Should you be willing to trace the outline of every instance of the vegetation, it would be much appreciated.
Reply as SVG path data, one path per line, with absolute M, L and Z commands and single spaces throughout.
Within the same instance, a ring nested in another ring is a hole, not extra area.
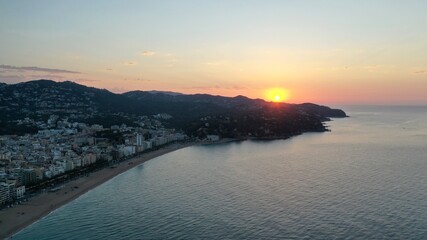
M 36 132 L 52 114 L 65 118 L 70 122 L 80 122 L 90 124 L 100 124 L 106 127 L 124 124 L 131 126 L 136 125 L 141 116 L 150 116 L 164 113 L 172 117 L 159 119 L 165 127 L 171 128 L 182 129 L 189 135 L 202 137 L 208 134 L 216 134 L 226 137 L 286 137 L 308 131 L 327 131 L 322 122 L 332 117 L 346 117 L 345 113 L 341 110 L 309 103 L 301 104 L 272 103 L 259 99 L 250 99 L 244 96 L 230 97 L 215 96 L 203 94 L 188 95 L 173 93 L 135 91 L 122 94 L 115 94 L 106 90 L 88 87 L 71 82 L 56 82 L 48 80 L 39 80 L 10 85 L 2 84 L 0 88 L 0 107 L 1 111 L 0 120 L 0 134 L 23 134 Z

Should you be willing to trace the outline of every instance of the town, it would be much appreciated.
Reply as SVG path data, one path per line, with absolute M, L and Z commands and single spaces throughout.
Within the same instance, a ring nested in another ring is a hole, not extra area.
M 35 134 L 28 134 L 23 136 L 7 135 L 0 136 L 0 207 L 10 206 L 28 198 L 34 192 L 46 187 L 53 191 L 57 186 L 71 174 L 89 170 L 97 165 L 114 167 L 115 163 L 135 155 L 158 148 L 169 143 L 187 140 L 188 138 L 184 133 L 164 128 L 158 119 L 170 117 L 165 114 L 141 117 L 137 127 L 131 127 L 124 125 L 116 125 L 106 128 L 98 124 L 89 125 L 84 123 L 75 122 L 71 123 L 65 118 L 60 118 L 56 115 L 51 115 L 46 122 L 36 122 L 37 127 L 41 129 Z M 26 118 L 20 122 L 33 122 L 33 120 Z

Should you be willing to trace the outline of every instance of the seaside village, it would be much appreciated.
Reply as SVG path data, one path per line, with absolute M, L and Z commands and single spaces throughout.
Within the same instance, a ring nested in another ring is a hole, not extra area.
M 85 168 L 101 160 L 113 163 L 118 160 L 173 142 L 188 139 L 185 134 L 176 132 L 172 129 L 165 129 L 158 119 L 161 115 L 156 115 L 151 118 L 145 116 L 140 118 L 139 127 L 120 126 L 116 125 L 106 128 L 99 124 L 90 125 L 76 122 L 70 123 L 65 119 L 61 119 L 53 114 L 46 122 L 36 122 L 40 130 L 35 135 L 15 136 L 0 136 L 0 208 L 14 203 L 26 198 L 26 189 L 34 184 L 51 179 L 73 170 Z M 108 132 L 122 137 L 121 143 L 116 143 L 105 137 L 98 137 L 99 132 Z M 31 121 L 30 118 L 23 121 Z

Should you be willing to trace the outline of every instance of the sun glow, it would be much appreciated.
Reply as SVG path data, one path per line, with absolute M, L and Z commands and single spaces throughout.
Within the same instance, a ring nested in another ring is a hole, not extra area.
M 265 92 L 265 99 L 268 101 L 279 102 L 283 102 L 288 100 L 290 96 L 289 91 L 283 88 L 270 88 L 272 89 L 267 89 Z

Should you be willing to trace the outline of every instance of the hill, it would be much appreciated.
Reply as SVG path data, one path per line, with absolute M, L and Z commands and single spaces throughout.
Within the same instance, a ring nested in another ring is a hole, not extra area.
M 56 115 L 62 118 L 67 118 L 69 122 L 81 122 L 91 124 L 101 124 L 107 127 L 124 123 L 130 125 L 136 124 L 136 120 L 144 116 L 163 114 L 171 116 L 160 120 L 167 127 L 181 129 L 194 136 L 202 136 L 208 134 L 216 134 L 229 137 L 285 137 L 307 131 L 326 131 L 322 122 L 327 120 L 331 117 L 343 117 L 347 115 L 341 110 L 309 103 L 301 104 L 271 103 L 260 99 L 252 99 L 242 96 L 230 97 L 216 96 L 205 94 L 195 94 L 189 95 L 171 92 L 151 91 L 134 91 L 121 94 L 116 94 L 104 89 L 89 87 L 68 81 L 64 82 L 57 82 L 49 80 L 37 80 L 17 84 L 0 84 L 0 134 L 21 134 L 34 132 L 38 130 L 36 122 L 46 121 L 52 115 Z

